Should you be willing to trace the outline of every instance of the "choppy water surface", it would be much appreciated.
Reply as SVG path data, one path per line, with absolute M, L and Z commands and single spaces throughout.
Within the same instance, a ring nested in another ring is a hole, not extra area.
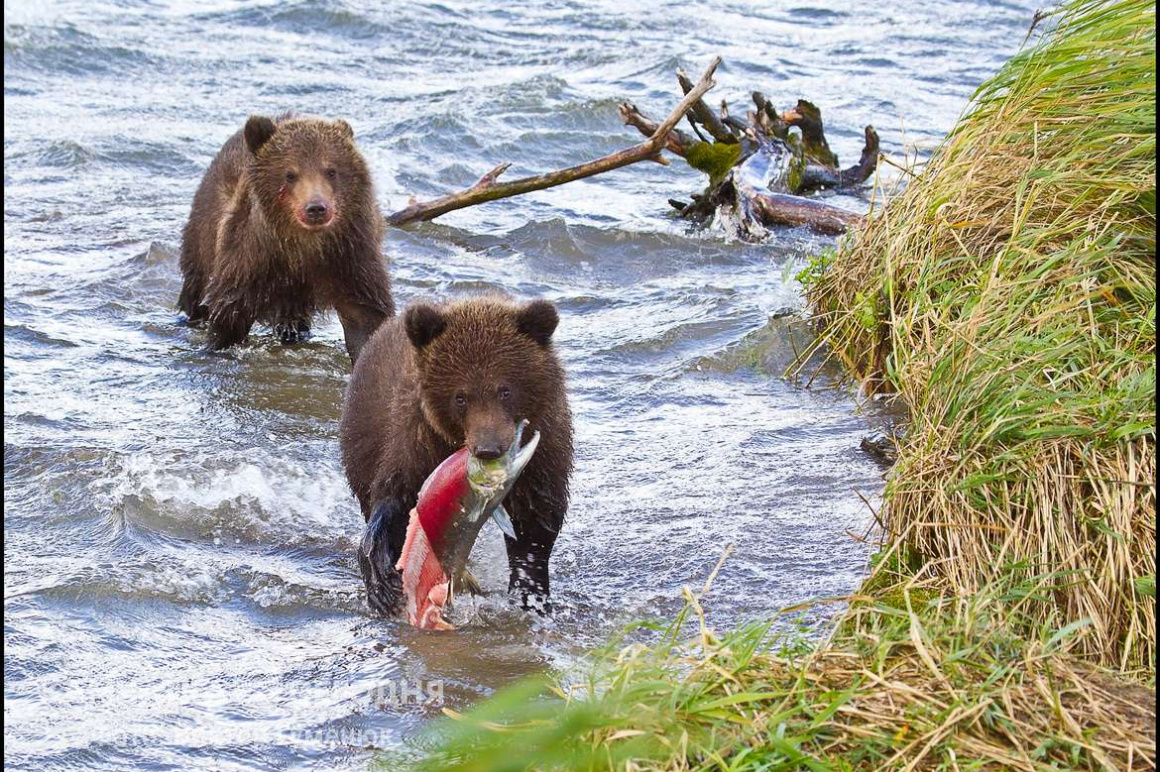
M 881 471 L 857 446 L 875 420 L 825 375 L 808 390 L 778 377 L 795 344 L 773 312 L 803 305 L 792 276 L 804 256 L 830 243 L 802 231 L 785 231 L 770 246 L 729 243 L 719 234 L 690 232 L 670 218 L 665 198 L 694 192 L 703 181 L 682 165 L 640 165 L 569 186 L 468 210 L 386 238 L 400 302 L 498 288 L 557 301 L 563 315 L 557 342 L 568 369 L 577 429 L 574 505 L 551 565 L 559 612 L 545 621 L 508 608 L 501 593 L 481 603 L 461 633 L 423 634 L 364 613 L 353 549 L 362 524 L 338 463 L 337 428 L 348 367 L 338 324 L 329 320 L 308 344 L 284 348 L 264 332 L 226 356 L 205 355 L 200 333 L 176 325 L 177 247 L 194 188 L 216 149 L 253 112 L 293 110 L 349 119 L 376 175 L 384 209 L 464 186 L 499 161 L 512 161 L 511 176 L 554 169 L 620 148 L 638 139 L 617 120 L 616 103 L 628 98 L 659 119 L 676 101 L 675 67 L 699 72 L 715 53 L 724 56 L 713 98 L 740 104 L 755 87 L 783 106 L 804 95 L 824 108 L 833 147 L 846 163 L 858 156 L 862 124 L 875 123 L 888 153 L 945 134 L 972 91 L 1020 42 L 1034 6 L 973 1 L 866 5 L 545 3 L 519 12 L 507 3 L 25 3 L 5 5 L 5 410 L 5 767 L 34 770 L 363 768 L 373 756 L 364 746 L 398 747 L 435 713 L 431 706 L 392 703 L 391 694 L 441 681 L 448 703 L 460 706 L 530 670 L 568 663 L 628 617 L 672 615 L 683 584 L 700 584 L 728 542 L 737 545 L 708 605 L 717 624 L 761 616 L 785 604 L 853 589 L 869 551 L 847 534 L 865 532 L 871 517 L 856 494 L 878 495 Z M 498 534 L 489 526 L 475 556 L 485 585 L 501 589 L 507 575 Z

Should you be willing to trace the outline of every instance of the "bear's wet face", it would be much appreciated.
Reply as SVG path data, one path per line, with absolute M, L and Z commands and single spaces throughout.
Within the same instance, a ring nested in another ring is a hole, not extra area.
M 406 332 L 416 352 L 423 412 L 432 427 L 454 446 L 465 445 L 476 456 L 485 459 L 499 458 L 513 443 L 516 424 L 523 419 L 530 420 L 533 431 L 546 407 L 543 395 L 555 393 L 556 383 L 544 381 L 558 377 L 551 350 L 551 338 L 559 319 L 553 304 L 539 300 L 520 306 L 501 301 L 485 301 L 443 309 L 422 303 L 408 308 L 404 318 Z
M 251 158 L 249 173 L 254 190 L 268 219 L 282 230 L 306 234 L 330 231 L 343 225 L 343 213 L 360 211 L 366 202 L 351 200 L 356 196 L 365 196 L 371 188 L 368 169 L 353 144 L 353 129 L 343 120 L 331 122 L 288 120 L 276 125 L 269 118 L 254 116 L 248 120 L 244 132 L 245 143 Z

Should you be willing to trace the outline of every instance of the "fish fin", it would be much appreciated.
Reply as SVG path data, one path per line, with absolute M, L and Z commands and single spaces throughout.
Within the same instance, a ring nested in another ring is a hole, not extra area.
M 484 591 L 477 579 L 470 573 L 465 570 L 460 575 L 456 585 L 456 589 L 472 595 L 483 595 Z
M 493 519 L 504 535 L 513 540 L 517 538 L 514 526 L 509 515 L 501 504 L 495 508 L 492 514 Z

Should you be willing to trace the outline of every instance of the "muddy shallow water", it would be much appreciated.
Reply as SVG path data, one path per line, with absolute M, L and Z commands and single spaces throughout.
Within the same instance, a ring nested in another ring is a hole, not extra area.
M 364 768 L 372 755 L 362 746 L 398 747 L 436 712 L 413 692 L 440 689 L 448 704 L 461 705 L 529 671 L 567 664 L 630 617 L 668 617 L 679 608 L 681 585 L 701 583 L 727 543 L 736 545 L 709 601 L 710 620 L 726 626 L 808 598 L 849 592 L 865 569 L 869 548 L 848 535 L 866 532 L 872 518 L 857 494 L 877 496 L 883 471 L 858 445 L 880 416 L 824 375 L 808 389 L 779 377 L 795 346 L 775 311 L 803 306 L 793 273 L 830 240 L 790 229 L 765 246 L 731 243 L 718 232 L 692 232 L 670 218 L 665 199 L 695 191 L 703 180 L 682 165 L 644 164 L 560 188 L 448 215 L 435 224 L 389 232 L 386 243 L 399 301 L 497 289 L 556 301 L 563 319 L 555 339 L 567 369 L 577 432 L 573 506 L 552 561 L 556 615 L 537 619 L 507 606 L 502 542 L 490 525 L 475 553 L 477 572 L 494 594 L 459 611 L 469 623 L 453 635 L 423 633 L 365 614 L 353 549 L 363 524 L 338 462 L 337 429 L 348 366 L 337 321 L 327 320 L 307 345 L 281 346 L 261 329 L 246 346 L 217 357 L 202 353 L 203 334 L 175 324 L 179 278 L 175 257 L 192 193 L 214 152 L 251 112 L 299 111 L 348 118 L 371 165 L 385 210 L 464 186 L 500 161 L 512 161 L 511 178 L 593 158 L 638 140 L 617 118 L 616 103 L 626 97 L 659 118 L 676 102 L 675 67 L 699 72 L 715 53 L 724 57 L 713 96 L 739 105 L 757 87 L 783 106 L 804 95 L 824 108 L 832 146 L 846 163 L 858 156 L 862 124 L 875 123 L 888 153 L 944 135 L 976 86 L 1015 51 L 1034 6 L 973 1 L 876 6 L 724 3 L 666 5 L 545 3 L 517 12 L 504 3 L 385 4 L 350 2 L 132 4 L 113 2 L 5 5 L 5 767 L 30 770 Z

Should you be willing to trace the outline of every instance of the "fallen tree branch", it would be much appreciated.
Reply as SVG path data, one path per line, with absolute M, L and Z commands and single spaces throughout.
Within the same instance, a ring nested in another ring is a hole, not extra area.
M 782 138 L 786 136 L 788 127 L 784 124 L 778 112 L 767 99 L 761 91 L 752 91 L 751 97 L 757 108 L 756 116 L 758 124 L 767 134 Z
M 822 233 L 833 234 L 840 234 L 861 222 L 863 217 L 859 214 L 826 204 L 815 199 L 805 198 L 786 194 L 751 191 L 750 203 L 759 215 L 763 224 L 769 226 L 795 226 L 806 225 Z
M 872 126 L 866 126 L 864 130 L 865 144 L 858 163 L 846 169 L 836 170 L 813 163 L 807 163 L 803 170 L 799 183 L 801 189 L 806 191 L 824 188 L 851 188 L 859 186 L 875 171 L 879 155 L 879 138 Z
M 619 113 L 624 123 L 635 128 L 644 136 L 651 137 L 658 131 L 659 125 L 652 119 L 642 114 L 636 106 L 626 101 L 619 104 Z M 686 133 L 678 129 L 673 129 L 668 135 L 666 143 L 666 149 L 684 158 L 688 148 L 699 141 Z
M 873 127 L 868 125 L 864 129 L 865 144 L 858 163 L 840 172 L 838 187 L 851 187 L 867 180 L 876 169 L 879 156 L 879 138 Z
M 731 144 L 737 144 L 738 138 L 726 126 L 722 121 L 708 106 L 702 99 L 697 99 L 692 104 L 689 117 L 691 124 L 694 120 L 703 126 L 716 141 Z M 686 95 L 693 90 L 694 86 L 682 69 L 678 71 L 677 76 L 679 84 Z
M 467 190 L 474 191 L 483 189 L 493 185 L 500 175 L 501 175 L 511 166 L 510 162 L 506 162 L 498 165 L 482 177 L 473 185 Z
M 553 187 L 647 160 L 665 162 L 660 155 L 668 142 L 670 133 L 696 102 L 715 85 L 711 77 L 722 60 L 716 56 L 698 82 L 685 96 L 665 121 L 642 143 L 590 162 L 543 174 L 503 183 L 495 181 L 509 165 L 501 163 L 468 189 L 426 202 L 414 202 L 402 210 L 385 216 L 387 225 L 398 226 L 413 222 L 430 220 L 452 211 L 495 200 Z

